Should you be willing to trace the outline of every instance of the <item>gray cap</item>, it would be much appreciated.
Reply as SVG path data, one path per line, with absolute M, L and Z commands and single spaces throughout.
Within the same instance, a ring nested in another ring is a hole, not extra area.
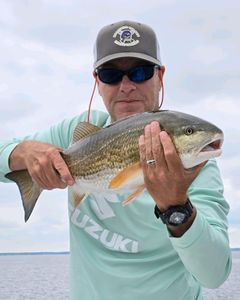
M 138 22 L 128 21 L 121 21 L 116 23 L 108 25 L 102 28 L 99 32 L 95 43 L 94 52 L 94 69 L 105 63 L 109 61 L 117 58 L 128 57 L 132 57 L 142 59 L 153 63 L 160 66 L 162 65 L 160 57 L 160 53 L 158 41 L 155 33 L 152 28 L 144 24 Z

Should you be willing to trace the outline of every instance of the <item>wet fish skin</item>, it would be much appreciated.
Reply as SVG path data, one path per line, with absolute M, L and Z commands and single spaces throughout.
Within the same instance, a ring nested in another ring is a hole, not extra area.
M 162 130 L 166 130 L 172 139 L 173 142 L 185 168 L 191 168 L 213 157 L 218 157 L 221 153 L 221 146 L 223 142 L 223 132 L 213 124 L 194 116 L 176 111 L 165 110 L 154 112 L 147 112 L 134 115 L 118 121 L 105 128 L 100 128 L 94 125 L 84 122 L 80 123 L 77 127 L 74 132 L 72 145 L 63 152 L 62 156 L 76 182 L 73 187 L 75 200 L 74 205 L 77 206 L 82 200 L 86 194 L 93 192 L 104 192 L 108 191 L 118 193 L 127 192 L 131 193 L 127 200 L 128 201 L 132 200 L 144 190 L 144 184 L 143 175 L 141 170 L 138 143 L 139 136 L 143 134 L 145 126 L 154 121 L 159 122 Z M 30 216 L 38 198 L 42 190 L 32 181 L 26 169 L 22 171 L 14 171 L 6 175 L 6 177 L 16 182 L 20 191 L 25 212 L 25 222 Z
M 138 139 L 140 135 L 144 133 L 144 127 L 153 121 L 158 121 L 161 125 L 162 130 L 166 130 L 170 135 L 181 158 L 185 167 L 190 168 L 200 163 L 205 160 L 200 161 L 192 159 L 192 161 L 185 156 L 190 155 L 195 158 L 197 153 L 201 146 L 211 142 L 214 138 L 223 141 L 223 133 L 219 128 L 212 124 L 196 117 L 178 112 L 172 111 L 159 111 L 161 112 L 142 113 L 123 119 L 112 124 L 106 128 L 100 129 L 83 139 L 81 139 L 63 153 L 63 157 L 67 164 L 71 172 L 74 177 L 83 177 L 91 175 L 106 169 L 116 169 L 120 170 L 128 165 L 133 164 L 139 161 Z M 212 152 L 213 157 L 222 153 Z M 196 131 L 189 135 L 191 129 Z

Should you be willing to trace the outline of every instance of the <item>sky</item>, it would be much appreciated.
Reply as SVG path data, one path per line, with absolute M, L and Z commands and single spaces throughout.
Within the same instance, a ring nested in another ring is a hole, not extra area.
M 239 15 L 240 5 L 239 1 L 206 1 L 174 0 L 122 1 L 38 0 L 34 1 L 0 0 L 0 119 L 1 123 L 0 140 L 23 136 L 46 129 L 66 118 L 70 118 L 87 109 L 93 85 L 93 47 L 97 33 L 105 25 L 122 20 L 138 21 L 149 25 L 154 29 L 159 39 L 162 61 L 166 68 L 164 79 L 165 87 L 165 99 L 162 108 L 177 110 L 196 115 L 216 124 L 223 130 L 225 137 L 222 156 L 217 159 L 225 187 L 225 197 L 230 205 L 229 222 L 230 247 L 240 247 L 240 157 L 239 153 L 240 143 L 240 130 L 238 124 L 240 117 L 239 93 L 240 87 L 240 28 Z M 67 190 L 44 191 L 39 200 L 29 221 L 25 223 L 20 197 L 16 184 L 0 184 L 0 252 L 43 251 L 64 251 L 69 250 L 68 216 L 67 209 Z M 96 92 L 93 102 L 93 109 L 105 110 L 100 98 Z

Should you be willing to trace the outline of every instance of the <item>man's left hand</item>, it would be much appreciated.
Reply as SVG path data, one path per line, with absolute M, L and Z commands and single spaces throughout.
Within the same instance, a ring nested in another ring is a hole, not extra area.
M 205 162 L 191 169 L 185 169 L 170 137 L 165 131 L 161 131 L 160 126 L 158 122 L 153 122 L 145 127 L 144 135 L 140 136 L 139 140 L 140 160 L 143 171 L 146 188 L 154 200 L 161 211 L 166 211 L 170 206 L 186 204 L 187 199 L 187 192 L 190 185 L 197 176 L 202 168 L 206 163 Z M 146 160 L 154 160 L 155 164 L 148 165 Z

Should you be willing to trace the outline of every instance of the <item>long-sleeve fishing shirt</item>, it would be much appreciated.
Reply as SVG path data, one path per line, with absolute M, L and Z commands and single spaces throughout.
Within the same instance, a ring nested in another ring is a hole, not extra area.
M 121 202 L 128 196 L 124 194 L 94 193 L 86 196 L 85 200 L 78 208 L 73 208 L 71 203 L 72 191 L 69 187 L 70 258 L 70 300 L 147 300 L 191 300 L 202 299 L 202 292 L 201 287 L 216 288 L 224 282 L 230 273 L 231 265 L 231 257 L 227 229 L 227 216 L 229 207 L 223 196 L 223 185 L 215 159 L 210 160 L 191 185 L 188 191 L 189 198 L 197 210 L 197 215 L 191 227 L 180 238 L 173 237 L 162 222 L 155 217 L 154 212 L 155 203 L 147 192 L 142 193 L 135 201 L 124 207 Z M 24 140 L 35 140 L 47 142 L 60 147 L 66 148 L 70 145 L 74 129 L 79 122 L 86 119 L 86 112 L 77 117 L 63 121 L 47 130 L 21 139 L 13 139 L 7 142 L 0 143 L 0 180 L 4 182 L 9 181 L 3 176 L 10 171 L 8 163 L 9 156 L 18 143 Z M 100 127 L 104 127 L 110 123 L 110 117 L 105 113 L 97 111 L 92 111 L 90 121 Z

